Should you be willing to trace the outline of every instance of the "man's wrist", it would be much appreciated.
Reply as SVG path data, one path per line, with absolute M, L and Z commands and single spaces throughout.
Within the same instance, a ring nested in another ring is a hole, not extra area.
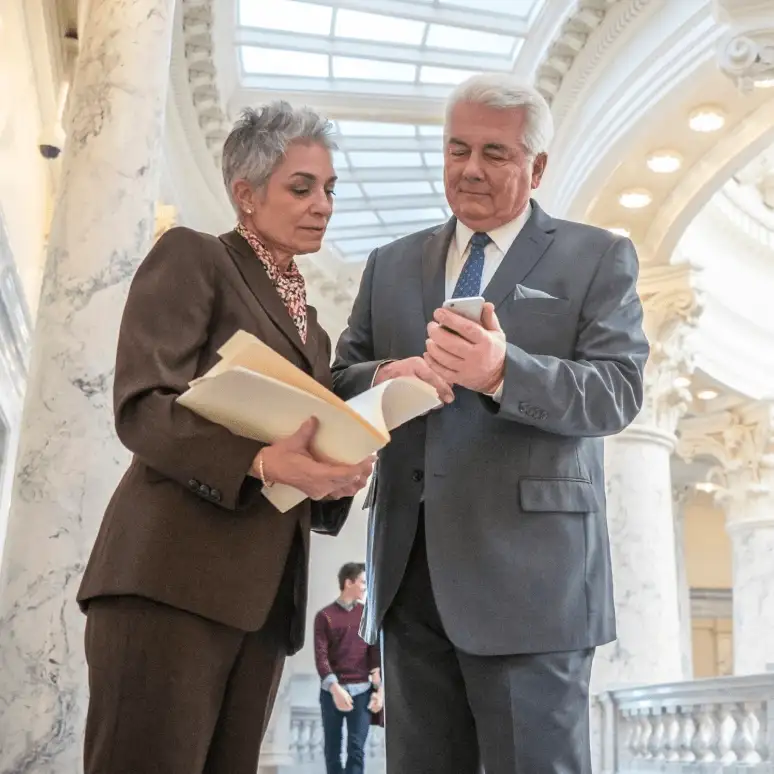
M 381 381 L 385 381 L 387 377 L 383 378 L 384 374 L 380 372 L 382 372 L 385 366 L 387 366 L 396 361 L 392 360 L 384 360 L 378 364 L 374 372 L 371 383 L 371 387 L 373 387 Z M 379 381 L 376 380 L 379 378 Z
M 504 382 L 505 368 L 505 361 L 503 358 L 503 362 L 488 385 L 481 392 L 486 395 L 493 397 L 502 387 Z
M 322 688 L 325 690 L 333 691 L 334 687 L 338 685 L 338 679 L 335 674 L 331 673 L 325 677 L 322 681 Z

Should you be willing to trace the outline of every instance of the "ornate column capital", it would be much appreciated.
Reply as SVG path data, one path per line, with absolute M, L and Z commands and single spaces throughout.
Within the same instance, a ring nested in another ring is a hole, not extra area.
M 718 54 L 718 63 L 721 71 L 734 81 L 739 89 L 744 92 L 750 92 L 758 82 L 774 80 L 774 23 L 771 12 L 771 4 L 769 0 L 715 0 L 713 11 L 718 22 L 728 26 L 729 30 L 719 43 Z
M 688 377 L 694 369 L 694 349 L 692 339 L 702 310 L 701 295 L 697 285 L 697 269 L 686 263 L 677 265 L 648 267 L 642 269 L 638 287 L 644 308 L 644 327 L 651 346 L 651 351 L 645 374 L 645 401 L 638 423 L 654 425 L 665 432 L 674 433 L 678 422 L 692 400 Z
M 774 494 L 774 402 L 752 402 L 737 408 L 683 420 L 680 425 L 677 453 L 688 461 L 703 457 L 709 457 L 719 463 L 710 470 L 709 483 L 713 485 L 715 498 L 727 504 L 734 503 L 744 503 Z M 738 513 L 732 520 L 740 521 Z M 745 521 L 750 520 L 742 514 Z

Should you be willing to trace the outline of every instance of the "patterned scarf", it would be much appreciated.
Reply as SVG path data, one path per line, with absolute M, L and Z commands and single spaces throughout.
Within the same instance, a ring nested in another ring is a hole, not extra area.
M 290 264 L 287 271 L 283 272 L 276 263 L 268 250 L 256 235 L 240 224 L 236 228 L 236 232 L 248 242 L 265 269 L 273 285 L 284 304 L 300 335 L 302 342 L 306 343 L 307 335 L 307 302 L 305 281 L 294 259 Z

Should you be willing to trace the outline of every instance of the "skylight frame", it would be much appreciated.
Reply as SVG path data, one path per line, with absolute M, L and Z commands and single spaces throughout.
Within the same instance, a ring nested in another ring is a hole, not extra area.
M 254 48 L 319 54 L 328 57 L 327 68 L 320 67 L 320 74 L 302 76 L 255 73 L 243 65 L 243 58 L 239 56 L 241 82 L 245 87 L 259 91 L 311 92 L 352 90 L 356 95 L 362 91 L 397 96 L 444 96 L 465 74 L 483 71 L 511 71 L 529 29 L 530 20 L 510 14 L 480 14 L 474 10 L 442 6 L 440 0 L 429 0 L 421 4 L 400 0 L 291 0 L 295 2 L 330 10 L 330 23 L 317 34 L 311 34 L 307 26 L 304 32 L 237 25 L 234 42 L 238 50 Z M 413 43 L 408 45 L 389 35 L 375 36 L 391 40 L 373 40 L 372 34 L 357 38 L 337 35 L 339 13 L 389 16 L 412 26 Z M 428 36 L 442 27 L 455 28 L 496 37 L 498 44 L 494 52 L 467 46 L 428 46 Z M 334 72 L 339 68 L 335 56 L 372 61 L 376 72 L 383 68 L 386 76 L 345 78 L 346 84 Z M 402 68 L 400 75 L 390 79 L 388 67 L 392 64 Z M 423 25 L 422 41 L 417 44 L 419 25 Z M 508 40 L 511 44 L 507 51 L 503 43 Z M 239 0 L 240 4 L 259 0 Z M 453 71 L 459 71 L 459 75 L 447 75 Z M 533 0 L 538 6 L 544 0 Z

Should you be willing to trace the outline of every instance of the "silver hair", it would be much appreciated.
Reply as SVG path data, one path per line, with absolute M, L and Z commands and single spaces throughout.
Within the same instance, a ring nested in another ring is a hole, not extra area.
M 452 111 L 457 104 L 466 102 L 484 105 L 495 108 L 523 108 L 526 114 L 526 123 L 524 132 L 523 143 L 528 154 L 534 156 L 547 151 L 554 134 L 554 126 L 550 107 L 541 94 L 533 87 L 510 73 L 487 73 L 472 76 L 454 89 L 447 102 L 446 117 L 447 125 Z
M 331 122 L 308 107 L 295 108 L 286 101 L 276 101 L 256 109 L 246 108 L 225 141 L 222 157 L 222 175 L 229 197 L 235 210 L 239 209 L 232 190 L 233 183 L 241 179 L 246 180 L 254 189 L 258 189 L 266 183 L 284 156 L 289 145 L 294 142 L 317 143 L 332 151 L 337 147 L 333 138 L 333 126 Z

